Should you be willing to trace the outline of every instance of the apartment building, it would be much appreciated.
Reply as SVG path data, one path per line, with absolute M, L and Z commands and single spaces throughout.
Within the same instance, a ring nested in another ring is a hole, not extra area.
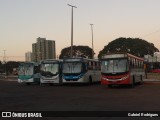
M 39 38 L 41 37 L 37 38 L 37 42 L 32 44 L 32 61 L 38 62 L 42 60 L 51 59 L 56 59 L 56 48 L 55 41 L 53 40 L 46 40 L 46 38 Z
M 32 53 L 30 52 L 26 52 L 25 55 L 25 61 L 28 62 L 32 61 Z

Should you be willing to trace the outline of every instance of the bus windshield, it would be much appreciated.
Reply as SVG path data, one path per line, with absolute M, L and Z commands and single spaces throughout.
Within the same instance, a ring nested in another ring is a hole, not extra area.
M 47 64 L 49 63 L 43 63 L 41 66 L 41 75 L 44 76 L 49 76 L 47 77 L 51 76 L 54 76 L 59 74 L 59 64 L 57 63 Z
M 31 64 L 23 64 L 25 65 L 20 65 L 19 68 L 18 74 L 21 75 L 33 75 L 34 70 L 33 72 L 34 66 Z
M 127 59 L 110 59 L 106 60 L 102 60 L 101 67 L 102 74 L 103 73 L 120 73 L 127 72 L 129 68 L 128 65 Z
M 67 63 L 63 63 L 63 72 L 64 74 L 68 74 L 72 73 L 73 74 L 77 74 L 81 73 L 82 69 L 82 63 L 80 62 L 65 62 Z

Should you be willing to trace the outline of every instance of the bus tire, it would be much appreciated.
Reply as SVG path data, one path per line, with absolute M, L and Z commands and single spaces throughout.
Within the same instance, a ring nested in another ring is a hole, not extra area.
M 92 84 L 92 78 L 93 77 L 89 76 L 89 84 Z
M 31 83 L 26 83 L 27 85 L 31 85 Z
M 43 83 L 40 83 L 40 86 L 43 86 Z
M 112 85 L 110 84 L 108 84 L 108 88 L 112 88 Z
M 141 74 L 140 79 L 140 85 L 143 84 L 143 76 Z
M 64 84 L 61 82 L 57 85 L 62 86 Z
M 63 85 L 62 79 L 60 79 L 59 84 L 60 86 Z
M 135 86 L 135 77 L 133 76 L 132 82 L 130 86 L 132 88 L 136 87 Z

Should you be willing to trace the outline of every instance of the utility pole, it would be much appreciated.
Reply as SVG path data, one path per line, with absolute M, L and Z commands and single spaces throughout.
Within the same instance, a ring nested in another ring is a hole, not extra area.
M 7 77 L 7 73 L 6 64 L 6 50 L 2 50 L 4 51 L 4 56 L 3 60 L 5 67 L 5 79 Z
M 91 29 L 92 39 L 92 59 L 94 59 L 94 52 L 93 39 L 93 24 L 89 24 L 91 25 Z
M 68 4 L 68 6 L 72 7 L 71 16 L 71 57 L 73 57 L 73 8 L 77 8 L 78 7 Z
M 3 50 L 4 52 L 3 62 L 5 63 L 6 61 L 6 53 L 5 55 L 6 51 L 7 50 Z

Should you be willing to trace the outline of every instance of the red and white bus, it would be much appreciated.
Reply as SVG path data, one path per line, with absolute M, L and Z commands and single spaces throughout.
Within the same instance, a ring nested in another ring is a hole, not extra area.
M 107 84 L 110 88 L 113 85 L 118 85 L 127 84 L 132 86 L 130 87 L 134 87 L 135 83 L 140 82 L 138 83 L 142 83 L 145 76 L 144 65 L 144 59 L 127 53 L 117 53 L 115 54 L 108 54 L 104 56 L 101 60 L 101 84 Z

